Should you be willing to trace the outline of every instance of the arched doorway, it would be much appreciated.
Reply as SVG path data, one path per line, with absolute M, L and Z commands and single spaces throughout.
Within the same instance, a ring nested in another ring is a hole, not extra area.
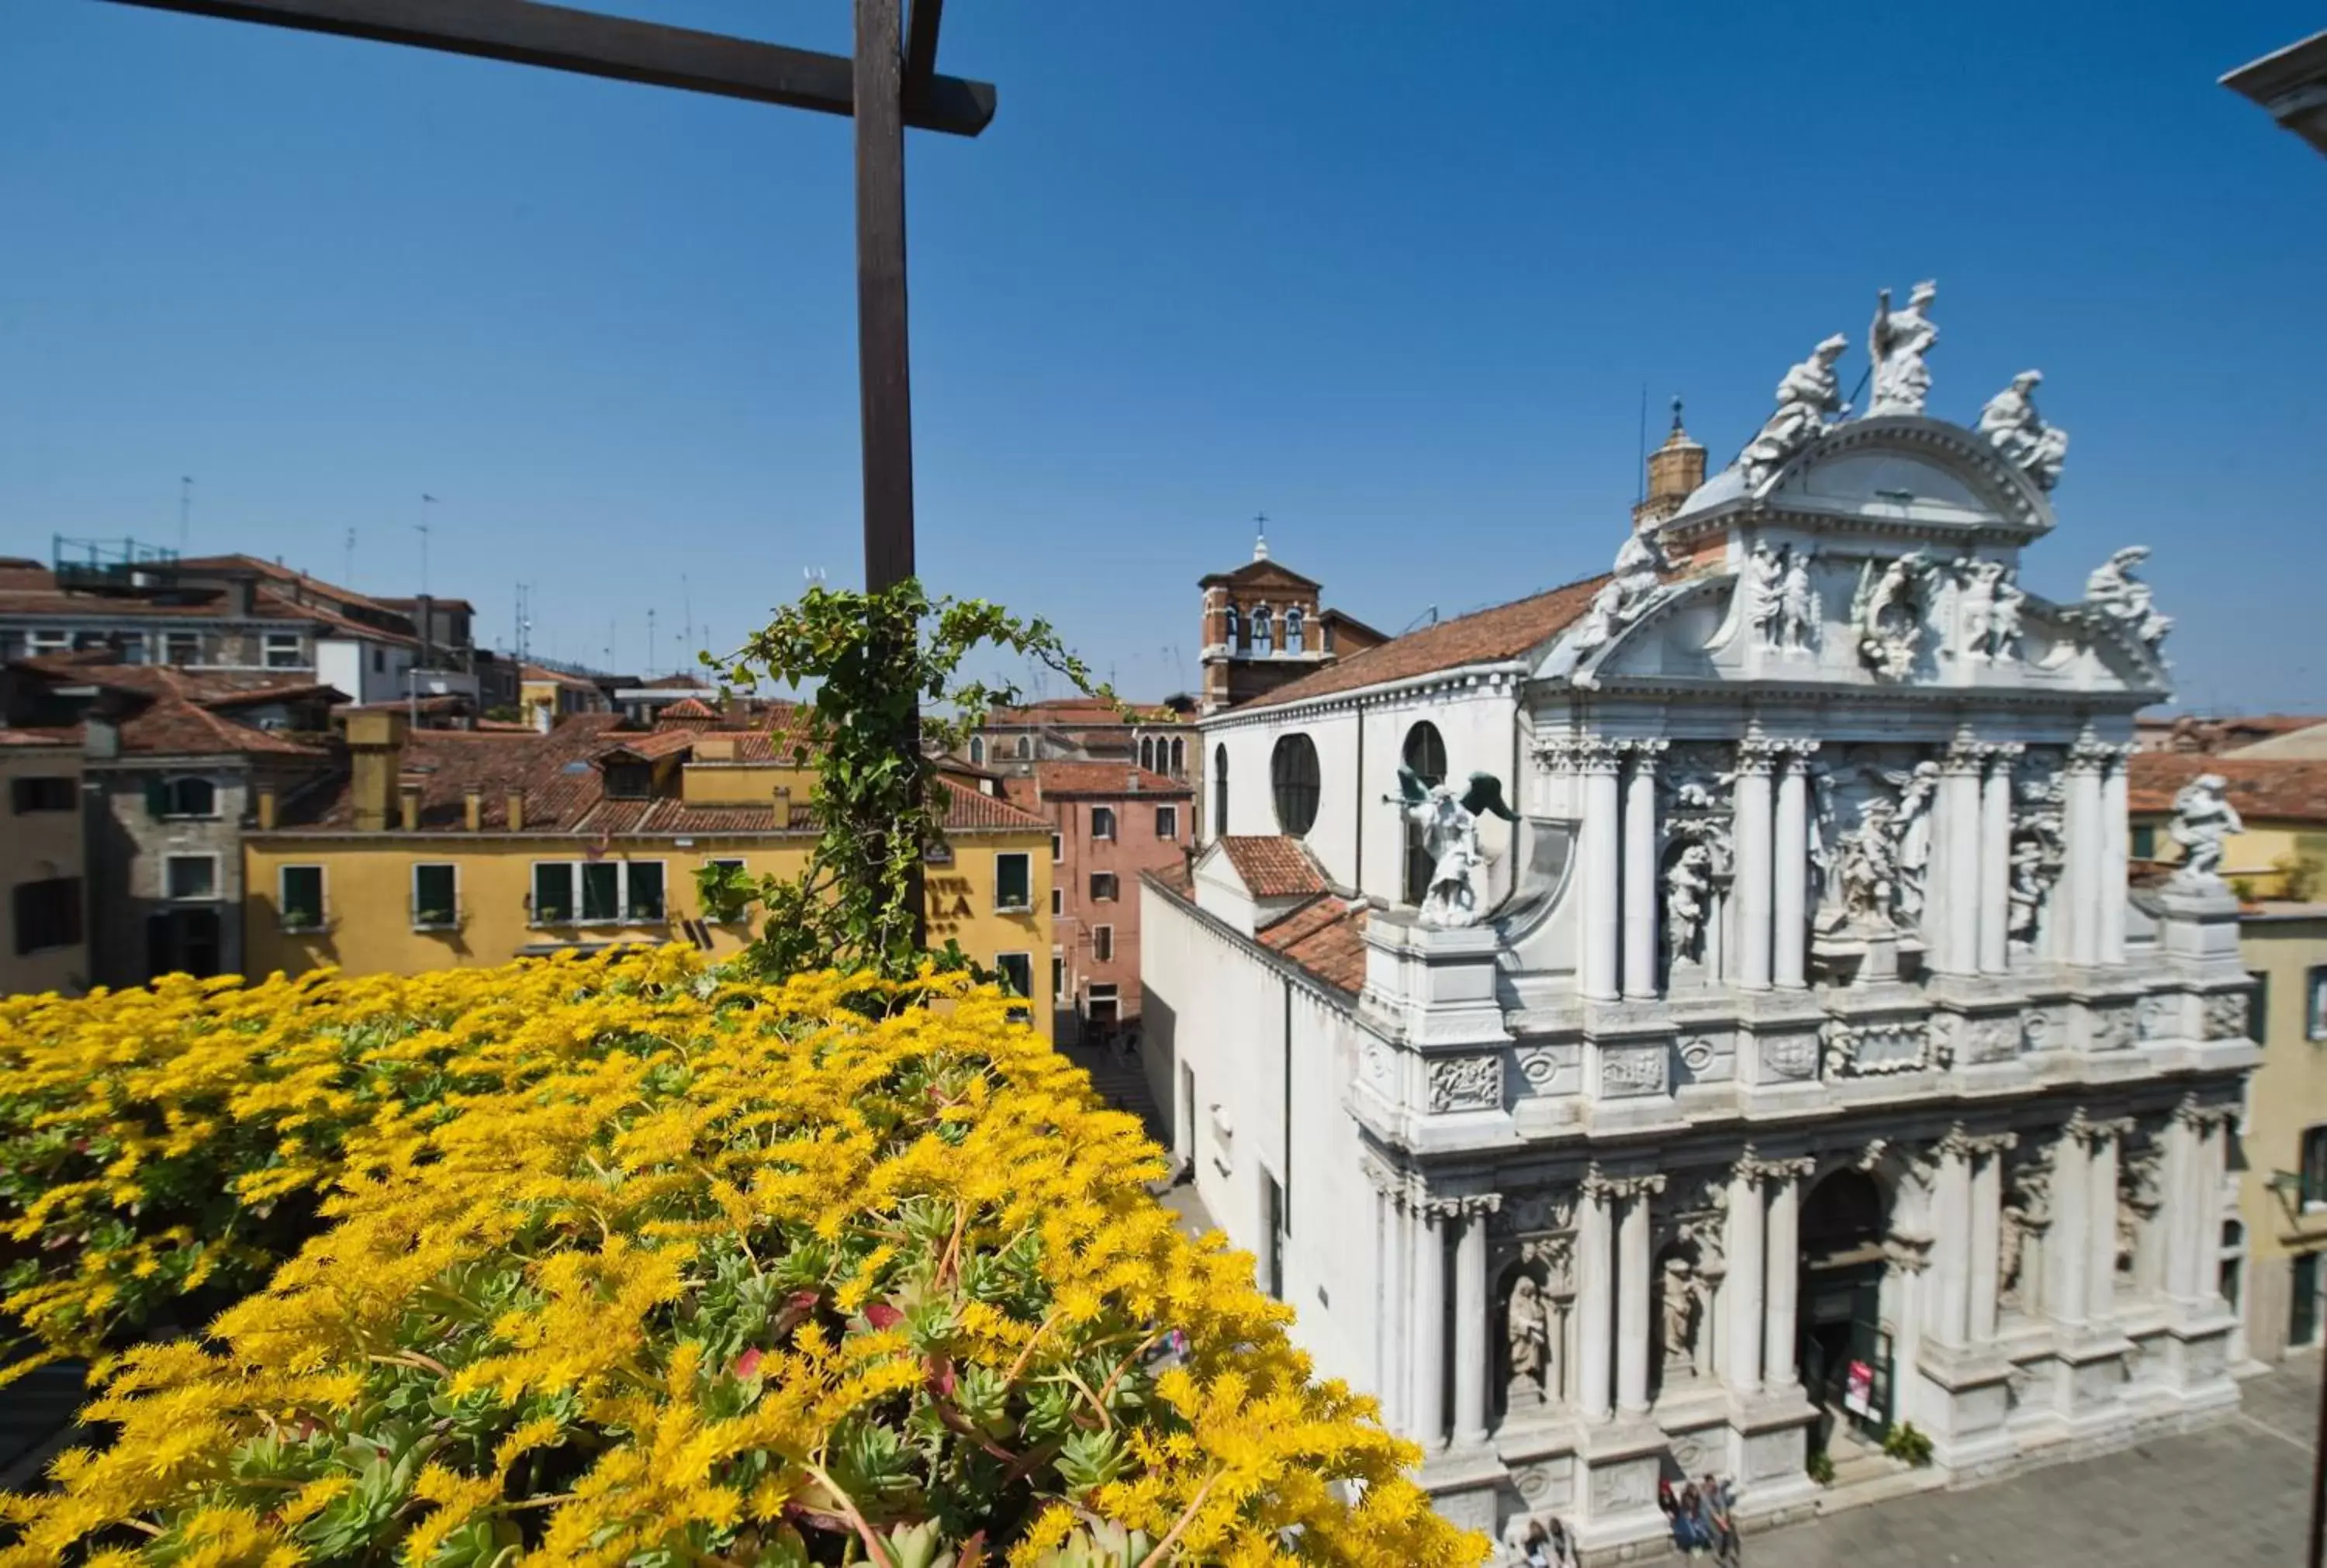
M 1888 1227 L 1890 1200 L 1882 1183 L 1869 1171 L 1846 1166 L 1830 1172 L 1808 1193 L 1799 1218 L 1799 1371 L 1807 1395 L 1822 1412 L 1817 1433 L 1819 1446 L 1849 1431 L 1877 1441 L 1889 1425 L 1892 1408 L 1892 1345 L 1883 1325 L 1883 1286 L 1889 1265 L 1883 1244 Z

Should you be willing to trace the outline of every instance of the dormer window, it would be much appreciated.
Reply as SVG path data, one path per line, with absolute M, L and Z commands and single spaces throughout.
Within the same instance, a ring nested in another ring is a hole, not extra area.
M 650 763 L 635 761 L 616 761 L 607 762 L 603 769 L 605 797 L 614 799 L 645 799 L 651 794 L 652 770 Z

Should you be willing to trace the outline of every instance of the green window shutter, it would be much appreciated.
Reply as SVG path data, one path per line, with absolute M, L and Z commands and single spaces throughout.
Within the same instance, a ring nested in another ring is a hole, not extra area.
M 149 778 L 145 782 L 145 788 L 147 808 L 150 816 L 157 819 L 164 817 L 168 810 L 168 796 L 164 781 L 158 778 Z

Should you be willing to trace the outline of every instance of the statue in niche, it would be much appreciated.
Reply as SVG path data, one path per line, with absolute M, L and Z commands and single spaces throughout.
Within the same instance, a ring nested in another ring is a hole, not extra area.
M 1663 1264 L 1660 1299 L 1663 1359 L 1668 1372 L 1685 1372 L 1693 1368 L 1702 1305 L 1696 1287 L 1696 1269 L 1687 1257 L 1677 1252 L 1668 1256 Z
M 2171 882 L 2174 885 L 2210 891 L 2221 885 L 2220 873 L 2226 853 L 2228 838 L 2246 831 L 2240 815 L 2227 798 L 2227 781 L 2220 774 L 2206 773 L 2194 778 L 2176 794 L 2169 835 L 2184 851 L 2182 862 Z
M 1809 357 L 1789 369 L 1776 390 L 1776 409 L 1740 456 L 1740 466 L 1748 489 L 1758 489 L 1789 459 L 1849 412 L 1839 388 L 1834 365 L 1847 346 L 1847 341 L 1838 333 L 1819 343 Z
M 1820 615 L 1809 569 L 1810 552 L 1799 546 L 1792 546 L 1784 552 L 1785 564 L 1780 593 L 1780 602 L 1779 644 L 1788 653 L 1808 653 L 1812 651 Z
M 1920 549 L 1891 561 L 1877 574 L 1875 561 L 1870 559 L 1862 570 L 1859 586 L 1854 602 L 1853 619 L 1860 656 L 1880 680 L 1902 680 L 1911 676 L 1921 643 L 1928 606 L 1932 565 Z
M 1868 930 L 1887 931 L 1894 929 L 1893 910 L 1897 903 L 1899 872 L 1894 828 L 1898 807 L 1892 800 L 1879 796 L 1862 804 L 1859 826 L 1840 840 L 1838 874 L 1844 910 L 1849 923 Z
M 1701 962 L 1704 933 L 1710 910 L 1713 888 L 1713 857 L 1706 843 L 1687 843 L 1674 858 L 1665 875 L 1666 938 L 1670 965 Z
M 1922 415 L 1931 380 L 1924 358 L 1938 341 L 1938 329 L 1927 312 L 1936 296 L 1936 283 L 1927 280 L 1914 285 L 1905 309 L 1892 311 L 1889 289 L 1879 291 L 1877 309 L 1870 330 L 1869 352 L 1873 366 L 1873 395 L 1869 415 Z
M 2002 662 L 2017 658 L 2022 627 L 2022 610 L 2026 595 L 2012 580 L 2008 567 L 2004 563 L 1965 560 L 1957 564 L 1961 581 L 1961 653 L 1968 658 Z
M 1418 916 L 1425 926 L 1455 929 L 1477 925 L 1481 913 L 1481 873 L 1486 863 L 1479 843 L 1478 817 L 1488 811 L 1509 823 L 1517 817 L 1504 801 L 1499 779 L 1486 772 L 1471 773 L 1466 792 L 1458 798 L 1450 783 L 1425 787 L 1412 769 L 1398 768 L 1399 795 L 1384 798 L 1401 807 L 1401 814 L 1419 828 L 1423 845 L 1434 865 Z
M 1774 650 L 1780 646 L 1782 613 L 1782 587 L 1785 567 L 1781 552 L 1772 549 L 1766 539 L 1757 540 L 1747 557 L 1742 577 L 1742 587 L 1746 595 L 1746 618 L 1759 647 Z
M 2005 460 L 2026 473 L 2040 489 L 2050 491 L 2059 481 L 2069 440 L 2066 431 L 2045 425 L 2033 403 L 2033 391 L 2042 379 L 2041 372 L 2033 369 L 2014 376 L 2009 386 L 1986 402 L 1977 426 Z
M 1807 906 L 1814 911 L 1827 908 L 1840 899 L 1837 828 L 1839 821 L 1836 781 L 1831 770 L 1823 763 L 1809 762 L 1806 770 L 1812 794 L 1812 808 L 1808 815 L 1807 854 L 1809 883 Z
M 2042 1153 L 2020 1162 L 2012 1172 L 2008 1191 L 1999 1209 L 1998 1305 L 2025 1310 L 2033 1293 L 2028 1265 L 2032 1244 L 2051 1221 L 2049 1205 L 2051 1172 L 2049 1154 Z
M 2049 853 L 2042 838 L 2032 832 L 2015 833 L 2010 849 L 2008 891 L 2008 939 L 2024 948 L 2032 947 L 2036 940 L 2043 902 L 2059 873 L 2060 862 Z
M 1597 593 L 1573 638 L 1578 654 L 1588 652 L 1606 644 L 1615 633 L 1639 618 L 1659 593 L 1662 586 L 1659 574 L 1673 568 L 1656 539 L 1652 527 L 1633 531 L 1619 549 L 1609 579 Z
M 2089 611 L 2122 624 L 2154 652 L 2169 633 L 2173 621 L 2154 611 L 2152 587 L 2133 574 L 2151 553 L 2145 545 L 2122 547 L 2089 575 L 2084 603 Z
M 1904 773 L 1885 773 L 1884 779 L 1900 791 L 1892 823 L 1896 842 L 1895 863 L 1899 913 L 1909 924 L 1920 919 L 1925 902 L 1933 840 L 1933 807 L 1940 778 L 1938 763 L 1926 759 Z
M 1509 1364 L 1508 1405 L 1513 1409 L 1542 1403 L 1552 1386 L 1551 1303 L 1533 1276 L 1522 1271 L 1514 1281 L 1506 1302 L 1505 1325 L 1507 1356 Z

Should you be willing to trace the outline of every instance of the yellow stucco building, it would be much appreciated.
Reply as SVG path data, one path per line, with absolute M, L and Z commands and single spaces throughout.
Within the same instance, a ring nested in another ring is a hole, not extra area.
M 813 775 L 794 765 L 783 736 L 689 723 L 631 732 L 609 714 L 576 714 L 546 733 L 407 730 L 401 714 L 379 711 L 350 716 L 346 770 L 285 800 L 261 795 L 257 828 L 246 835 L 246 966 L 255 975 L 334 965 L 353 973 L 409 973 L 624 943 L 692 941 L 717 957 L 740 950 L 749 929 L 706 920 L 696 889 L 698 870 L 725 862 L 752 876 L 797 874 L 817 837 L 806 807 Z M 948 848 L 925 872 L 930 942 L 955 940 L 977 961 L 1000 970 L 1028 996 L 1035 1027 L 1051 1029 L 1051 824 L 996 797 L 949 779 Z
M 2225 779 L 2227 798 L 2243 818 L 2244 831 L 2229 841 L 2221 873 L 2243 897 L 2302 901 L 2327 894 L 2327 761 L 2241 754 L 2140 753 L 2131 760 L 2128 811 L 2131 859 L 2170 866 L 2182 855 L 2170 833 L 2173 798 L 2183 786 L 2202 774 L 2213 774 Z
M 2262 1059 L 2250 1079 L 2240 1143 L 2239 1208 L 2243 1236 L 2225 1235 L 2225 1264 L 2235 1266 L 2243 1251 L 2243 1310 L 2250 1357 L 2273 1361 L 2288 1349 L 2321 1343 L 2327 1335 L 2327 904 L 2269 901 L 2248 908 L 2240 921 L 2242 957 L 2257 982 L 2249 1018 L 2250 1031 L 2262 1047 Z

